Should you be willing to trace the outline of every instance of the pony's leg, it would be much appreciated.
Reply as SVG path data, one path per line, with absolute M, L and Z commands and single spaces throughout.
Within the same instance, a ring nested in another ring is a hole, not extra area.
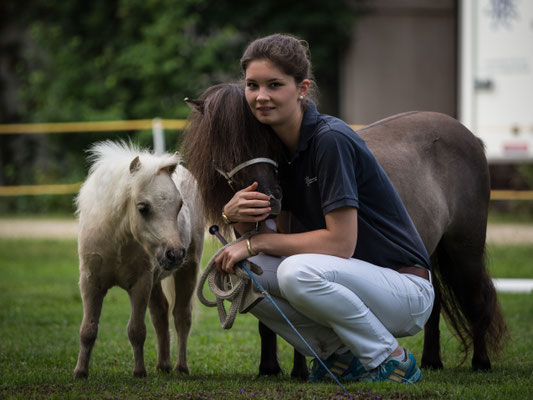
M 445 246 L 439 254 L 439 263 L 441 267 L 441 285 L 451 292 L 456 300 L 445 305 L 443 297 L 443 305 L 451 317 L 452 325 L 457 327 L 464 337 L 463 346 L 467 350 L 469 339 L 473 341 L 474 352 L 472 362 L 472 370 L 487 370 L 491 368 L 488 352 L 488 343 L 496 352 L 507 331 L 506 325 L 500 309 L 495 288 L 487 272 L 484 257 L 484 241 L 476 245 L 474 241 L 462 236 L 445 242 Z
M 474 352 L 472 362 L 472 368 L 475 370 L 487 370 L 491 368 L 491 365 L 487 350 L 486 341 L 486 336 L 492 316 L 492 311 L 485 302 L 487 294 L 497 296 L 491 283 L 489 286 L 486 281 L 488 277 L 486 273 L 483 258 L 483 254 L 472 254 L 471 250 L 468 254 L 461 254 L 460 260 L 454 267 L 454 271 L 461 275 L 455 279 L 456 284 L 453 287 L 454 293 L 460 305 L 462 311 L 468 322 L 470 335 L 474 346 Z M 494 293 L 490 294 L 491 288 Z
M 433 278 L 433 282 L 435 293 L 435 298 L 432 312 L 424 328 L 424 340 L 423 353 L 421 361 L 421 367 L 431 369 L 442 369 L 443 365 L 441 360 L 440 347 L 440 332 L 439 327 L 441 307 L 441 295 L 438 284 L 436 282 L 436 276 L 434 273 Z M 432 259 L 432 264 L 434 269 L 437 268 L 437 263 Z
M 258 326 L 261 340 L 261 357 L 259 369 L 259 376 L 267 375 L 276 375 L 280 373 L 281 369 L 277 357 L 277 336 L 274 332 L 261 322 L 260 321 Z M 294 349 L 293 367 L 290 375 L 294 378 L 306 380 L 309 375 L 305 356 Z
M 294 348 L 293 364 L 293 368 L 290 374 L 292 378 L 307 380 L 309 373 L 307 366 L 306 357 L 300 353 Z
M 157 336 L 158 350 L 158 357 L 157 368 L 166 372 L 170 372 L 172 368 L 170 357 L 170 336 L 169 327 L 168 308 L 169 306 L 166 298 L 163 292 L 160 281 L 153 286 L 150 298 L 149 307 L 151 319 Z
M 188 263 L 181 268 L 174 276 L 175 286 L 175 304 L 173 310 L 173 314 L 178 340 L 178 356 L 174 370 L 178 373 L 183 373 L 188 374 L 190 373 L 187 361 L 187 343 L 192 323 L 192 301 L 193 295 L 196 285 L 198 270 L 198 263 Z
M 133 377 L 146 377 L 147 374 L 144 363 L 144 354 L 143 349 L 146 337 L 146 326 L 144 322 L 152 285 L 152 272 L 146 272 L 140 276 L 136 283 L 128 290 L 130 301 L 131 310 L 130 317 L 127 328 L 129 340 L 132 346 L 134 357 L 134 364 Z
M 277 357 L 277 335 L 270 329 L 260 321 L 259 322 L 258 327 L 261 340 L 261 354 L 259 370 L 259 376 L 278 375 L 281 371 L 281 369 Z
M 82 297 L 83 307 L 83 317 L 80 329 L 80 349 L 77 364 L 74 371 L 75 378 L 84 378 L 88 377 L 90 358 L 95 341 L 97 337 L 99 320 L 103 302 L 106 292 L 90 282 L 85 274 L 81 274 L 80 279 L 80 289 Z

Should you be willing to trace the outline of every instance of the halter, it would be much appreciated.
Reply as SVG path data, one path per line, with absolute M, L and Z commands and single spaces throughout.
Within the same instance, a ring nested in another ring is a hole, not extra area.
M 232 178 L 236 173 L 245 168 L 252 165 L 260 163 L 266 163 L 271 164 L 275 167 L 277 172 L 278 165 L 273 159 L 262 157 L 258 157 L 260 158 L 255 158 L 244 162 L 238 165 L 229 172 L 225 172 L 217 168 L 215 168 L 227 181 L 230 187 L 235 191 L 233 184 Z

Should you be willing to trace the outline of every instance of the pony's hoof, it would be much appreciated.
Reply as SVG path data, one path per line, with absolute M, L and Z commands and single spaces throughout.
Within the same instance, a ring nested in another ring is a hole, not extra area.
M 475 371 L 487 371 L 491 370 L 491 364 L 490 360 L 486 359 L 487 360 L 480 360 L 472 359 L 472 370 Z
M 134 370 L 133 375 L 133 377 L 138 378 L 143 378 L 147 377 L 147 373 L 145 369 L 141 369 L 143 370 L 137 370 L 139 371 Z
M 275 376 L 281 374 L 282 371 L 279 365 L 274 365 L 268 366 L 260 365 L 259 370 L 258 377 L 265 376 Z
M 420 367 L 423 369 L 434 370 L 439 370 L 443 369 L 443 365 L 441 361 L 441 360 L 432 361 L 422 360 Z
M 307 380 L 309 376 L 309 372 L 306 370 L 301 371 L 303 370 L 296 371 L 293 369 L 290 374 L 291 378 L 304 381 L 308 381 Z

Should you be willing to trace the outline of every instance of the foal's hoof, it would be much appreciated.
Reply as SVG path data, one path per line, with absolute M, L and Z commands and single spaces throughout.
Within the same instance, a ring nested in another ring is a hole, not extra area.
M 84 379 L 88 378 L 88 371 L 76 370 L 74 372 L 74 377 L 77 379 Z
M 135 371 L 133 373 L 133 377 L 138 378 L 143 378 L 147 377 L 147 373 L 145 369 L 141 370 Z
M 189 375 L 190 373 L 189 369 L 187 365 L 176 365 L 174 369 L 174 370 L 178 375 L 182 374 Z
M 158 364 L 156 368 L 161 371 L 166 373 L 170 373 L 172 371 L 172 367 L 170 363 L 161 363 L 163 364 Z

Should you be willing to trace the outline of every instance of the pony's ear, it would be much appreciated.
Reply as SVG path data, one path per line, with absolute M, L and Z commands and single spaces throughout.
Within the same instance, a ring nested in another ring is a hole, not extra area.
M 193 109 L 194 109 L 202 114 L 204 113 L 204 100 L 192 100 L 187 97 L 183 100 Z
M 133 174 L 139 170 L 141 165 L 140 161 L 139 156 L 136 156 L 131 162 L 129 168 L 131 174 Z
M 171 174 L 176 170 L 177 166 L 180 162 L 180 157 L 178 152 L 175 152 L 173 156 L 166 161 L 163 165 L 161 165 L 158 172 L 160 172 L 163 170 L 169 173 L 169 175 L 173 175 Z

